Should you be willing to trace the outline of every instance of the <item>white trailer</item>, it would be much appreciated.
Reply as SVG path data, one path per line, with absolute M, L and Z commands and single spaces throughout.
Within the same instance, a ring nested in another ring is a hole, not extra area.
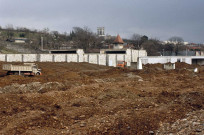
M 38 69 L 38 68 L 37 64 L 33 63 L 25 63 L 22 65 L 7 64 L 3 64 L 3 70 L 7 71 L 7 75 L 32 75 L 30 76 L 37 75 L 41 75 L 41 69 Z

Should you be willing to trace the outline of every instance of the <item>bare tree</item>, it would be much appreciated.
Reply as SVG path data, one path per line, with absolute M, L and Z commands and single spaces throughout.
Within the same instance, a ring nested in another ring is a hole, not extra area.
M 54 39 L 57 40 L 59 37 L 59 32 L 57 31 L 52 31 L 51 34 L 52 34 Z
M 132 39 L 134 43 L 133 43 L 135 47 L 135 48 L 140 49 L 141 47 L 141 42 L 140 44 L 141 38 L 142 36 L 138 34 L 134 33 L 131 38 Z
M 12 24 L 7 24 L 5 28 L 7 31 L 6 30 L 7 40 L 11 40 L 14 35 L 13 31 L 14 29 Z
M 152 39 L 148 40 L 142 44 L 142 46 L 147 52 L 148 56 L 160 56 L 163 52 L 163 47 L 160 42 L 159 40 L 155 39 Z
M 42 32 L 42 33 L 47 34 L 49 34 L 49 27 L 48 29 L 47 27 L 43 29 Z
M 176 56 L 177 56 L 179 52 L 181 49 L 182 47 L 183 49 L 182 45 L 183 47 L 183 42 L 184 42 L 183 38 L 178 36 L 174 36 L 170 38 L 169 37 L 170 44 L 173 44 L 174 45 L 174 49 L 173 49 Z
M 81 48 L 85 50 L 86 51 L 87 49 L 92 47 L 96 43 L 95 40 L 96 42 L 96 37 L 94 33 L 87 27 L 82 28 L 78 27 L 74 27 L 73 29 L 74 35 L 75 35 L 73 39 L 76 44 L 77 49 L 78 48 Z
M 175 44 L 182 44 L 184 41 L 182 37 L 176 36 L 172 36 L 174 37 L 169 38 L 169 41 Z
M 164 45 L 164 50 L 168 52 L 170 52 L 169 56 L 170 54 L 171 56 L 174 51 L 174 45 L 172 44 L 168 44 Z

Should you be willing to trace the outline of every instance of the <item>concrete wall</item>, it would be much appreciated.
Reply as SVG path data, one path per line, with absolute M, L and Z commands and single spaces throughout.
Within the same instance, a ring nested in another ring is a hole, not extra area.
M 40 60 L 38 61 L 43 62 L 53 62 L 54 56 L 53 54 L 39 54 L 39 58 Z
M 78 62 L 84 62 L 84 56 L 82 55 L 78 55 Z
M 78 49 L 76 54 L 0 54 L 0 61 L 13 62 L 37 62 L 35 61 L 42 62 L 86 62 L 95 64 L 112 66 L 116 67 L 117 63 L 117 61 L 125 61 L 127 62 L 127 66 L 131 66 L 131 62 L 135 62 L 137 60 L 138 52 L 137 50 L 128 49 L 126 50 L 126 54 L 99 54 L 101 53 L 95 54 L 85 54 L 83 50 L 82 49 Z M 139 56 L 142 56 L 146 54 L 146 51 L 142 50 L 140 50 L 141 55 Z
M 78 54 L 67 54 L 67 62 L 78 62 Z
M 104 54 L 100 54 L 98 55 L 99 63 L 97 64 L 102 65 L 106 65 L 107 58 L 105 57 L 108 57 Z
M 83 62 L 89 62 L 89 55 L 88 54 L 84 54 L 83 57 Z
M 83 57 L 84 53 L 83 49 L 79 49 L 77 50 L 78 58 L 78 62 L 84 62 L 84 55 Z
M 66 62 L 67 60 L 67 55 L 65 54 L 53 54 L 53 61 L 56 62 Z
M 160 56 L 156 57 L 151 56 L 147 57 L 142 57 L 140 58 L 142 62 L 142 64 L 153 64 L 160 63 L 162 64 L 170 62 L 171 63 L 180 62 L 184 62 L 188 64 L 192 64 L 192 59 L 199 59 L 203 59 L 204 61 L 204 55 L 203 57 L 199 57 L 199 58 L 198 57 L 184 56 Z
M 23 62 L 34 62 L 38 61 L 37 58 L 37 54 L 23 54 L 22 58 L 23 56 Z
M 117 55 L 115 54 L 108 54 L 107 57 L 107 66 L 111 66 L 116 67 L 117 59 Z
M 116 54 L 117 60 L 118 61 L 125 61 L 125 54 Z
M 77 49 L 77 54 L 79 55 L 83 55 L 84 54 L 84 50 L 82 49 Z
M 94 64 L 98 64 L 99 63 L 98 60 L 98 54 L 89 54 L 89 61 L 87 62 Z
M 147 56 L 147 54 L 146 50 L 132 50 L 132 62 L 137 62 L 138 55 L 139 57 L 143 57 Z
M 22 62 L 23 60 L 23 55 L 21 54 L 7 54 L 7 62 Z
M 0 54 L 0 61 L 6 61 L 6 54 Z
M 138 55 L 138 51 L 134 50 L 128 49 L 126 54 L 84 54 L 82 51 L 81 54 L 0 54 L 0 61 L 11 62 L 37 62 L 35 61 L 42 62 L 86 62 L 95 64 L 111 66 L 116 67 L 117 63 L 117 61 L 125 61 L 127 62 L 127 66 L 131 66 L 131 63 L 135 63 L 136 60 Z M 151 64 L 162 63 L 162 64 L 170 62 L 173 63 L 180 61 L 180 62 L 184 62 L 190 64 L 192 64 L 192 60 L 195 63 L 199 64 L 204 65 L 204 56 L 151 56 L 145 57 L 140 57 L 142 64 Z M 138 56 L 142 56 L 146 55 L 146 51 L 139 50 L 140 55 Z
M 132 59 L 130 55 L 125 55 L 125 61 L 127 62 L 127 66 L 131 66 L 131 59 Z

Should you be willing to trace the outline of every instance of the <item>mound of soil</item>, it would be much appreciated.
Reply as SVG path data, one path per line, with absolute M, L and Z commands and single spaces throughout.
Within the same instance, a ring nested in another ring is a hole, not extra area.
M 55 134 L 134 134 L 142 135 L 151 134 L 189 133 L 194 134 L 203 134 L 202 125 L 204 116 L 199 114 L 204 110 L 204 72 L 203 67 L 199 67 L 200 72 L 196 73 L 190 70 L 191 66 L 183 64 L 179 66 L 183 69 L 177 70 L 163 70 L 161 65 L 147 65 L 144 70 L 140 71 L 136 70 L 112 68 L 108 67 L 85 63 L 37 63 L 42 70 L 43 76 L 26 77 L 13 75 L 7 77 L 5 71 L 0 70 L 0 134 L 30 134 L 35 135 L 42 134 L 46 135 Z M 188 128 L 193 126 L 196 128 Z

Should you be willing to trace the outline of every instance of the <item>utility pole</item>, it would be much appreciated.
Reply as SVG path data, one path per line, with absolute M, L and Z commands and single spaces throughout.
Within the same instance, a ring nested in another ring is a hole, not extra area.
M 137 64 L 137 68 L 138 70 L 142 69 L 142 65 L 141 61 L 139 57 L 140 54 L 139 53 L 140 48 L 139 45 L 139 39 L 138 41 L 138 53 Z
M 139 57 L 139 49 L 140 51 L 139 43 L 139 39 L 138 42 L 138 59 Z
M 41 35 L 41 50 L 43 50 L 43 37 Z

